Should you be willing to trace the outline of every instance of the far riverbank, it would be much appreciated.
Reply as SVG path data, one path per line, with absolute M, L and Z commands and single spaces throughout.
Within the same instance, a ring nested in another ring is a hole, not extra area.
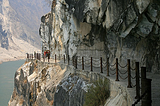
M 16 61 L 21 60 L 25 60 L 26 57 L 24 56 L 19 56 L 21 57 L 10 58 L 6 58 L 0 59 L 0 64 L 5 63 L 3 62 Z

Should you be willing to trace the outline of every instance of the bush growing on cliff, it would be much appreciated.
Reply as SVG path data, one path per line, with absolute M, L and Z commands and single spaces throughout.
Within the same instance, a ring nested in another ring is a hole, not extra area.
M 93 85 L 92 86 L 88 86 L 88 91 L 85 96 L 85 101 L 84 106 L 97 106 L 104 105 L 107 99 L 110 95 L 109 86 L 109 82 L 106 78 L 105 80 L 100 80 L 93 82 Z

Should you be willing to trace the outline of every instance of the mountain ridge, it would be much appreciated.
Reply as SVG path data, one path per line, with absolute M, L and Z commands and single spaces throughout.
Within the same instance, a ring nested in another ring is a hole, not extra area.
M 39 29 L 40 19 L 43 14 L 45 14 L 50 11 L 50 8 L 48 6 L 44 6 L 46 5 L 44 0 L 39 1 L 33 0 L 1 0 L 0 3 L 0 48 L 1 49 L 0 56 L 0 62 L 7 61 L 16 60 L 21 58 L 25 58 L 25 53 L 30 52 L 28 53 L 32 53 L 34 51 L 40 51 L 41 44 L 40 42 L 40 38 L 38 34 Z

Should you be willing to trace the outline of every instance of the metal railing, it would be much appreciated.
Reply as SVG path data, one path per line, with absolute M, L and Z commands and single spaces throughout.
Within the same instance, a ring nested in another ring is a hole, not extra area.
M 62 63 L 62 59 L 65 64 L 72 65 L 76 68 L 74 69 L 79 69 L 85 70 L 89 68 L 91 72 L 95 71 L 94 69 L 99 67 L 100 73 L 104 73 L 105 70 L 107 74 L 106 76 L 111 76 L 115 75 L 115 81 L 126 80 L 128 80 L 128 83 L 127 88 L 132 88 L 136 87 L 136 95 L 135 99 L 137 99 L 133 105 L 131 106 L 135 106 L 142 98 L 142 106 L 151 106 L 151 102 L 152 102 L 151 97 L 151 79 L 147 79 L 146 76 L 146 69 L 145 67 L 141 67 L 141 78 L 140 75 L 139 68 L 140 70 L 139 63 L 140 62 L 135 62 L 135 66 L 133 69 L 130 64 L 130 59 L 127 60 L 127 64 L 123 66 L 118 62 L 118 58 L 116 58 L 116 62 L 114 64 L 110 64 L 109 62 L 109 58 L 105 59 L 101 58 L 103 57 L 98 58 L 82 56 L 75 56 L 71 58 L 69 55 L 57 56 L 55 53 L 54 58 L 53 58 L 56 64 L 57 60 L 61 60 Z M 41 60 L 41 55 L 37 53 L 37 55 L 34 55 L 34 58 L 40 60 Z M 27 58 L 29 59 L 33 59 L 33 54 L 27 54 Z M 131 80 L 135 80 L 135 85 L 133 85 L 133 81 Z M 140 77 L 141 79 L 141 88 L 140 85 Z M 141 92 L 141 97 L 140 94 L 140 90 Z M 49 59 L 48 57 L 48 61 L 49 63 Z M 57 58 L 58 56 L 59 58 L 59 59 Z M 133 74 L 134 72 L 134 75 L 131 74 Z M 149 103 L 150 105 L 148 105 Z M 132 73 L 131 72 L 132 70 Z

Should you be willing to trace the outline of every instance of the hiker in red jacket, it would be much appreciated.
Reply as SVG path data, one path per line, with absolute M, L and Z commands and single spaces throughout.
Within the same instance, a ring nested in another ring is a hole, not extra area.
M 46 51 L 44 51 L 43 60 L 45 62 L 46 55 Z

